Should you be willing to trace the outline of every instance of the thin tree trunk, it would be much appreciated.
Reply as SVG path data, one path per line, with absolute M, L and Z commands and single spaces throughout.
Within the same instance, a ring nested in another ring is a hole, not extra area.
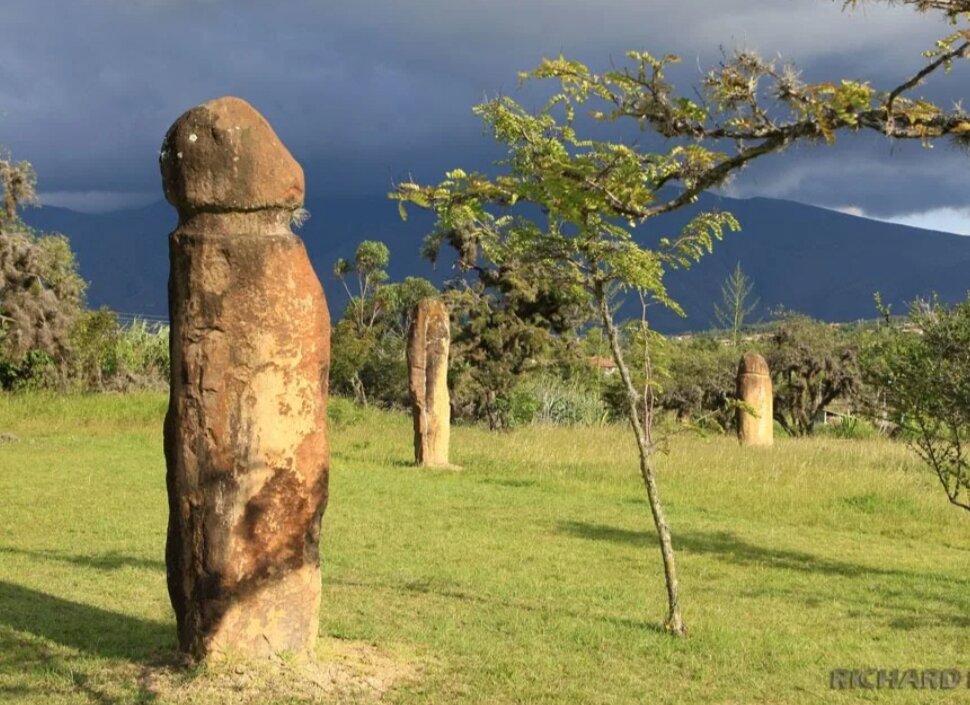
M 366 393 L 363 383 L 359 376 L 359 372 L 355 372 L 351 379 L 351 384 L 353 388 L 357 402 L 366 407 L 368 404 Z
M 638 393 L 624 359 L 620 339 L 604 289 L 599 287 L 596 294 L 604 327 L 608 334 L 612 354 L 627 392 L 628 406 L 628 416 L 636 437 L 640 462 L 640 469 L 658 536 L 662 556 L 668 600 L 668 613 L 663 627 L 671 634 L 681 637 L 687 636 L 687 628 L 682 616 L 679 601 L 679 587 L 670 531 L 660 499 L 654 471 L 651 461 L 652 447 L 639 417 L 638 402 Z
M 650 354 L 647 317 L 647 300 L 641 291 L 639 295 L 641 306 L 641 330 L 643 337 L 643 371 L 644 377 L 643 400 L 644 413 L 643 426 L 646 443 L 648 448 L 653 449 L 653 426 L 655 410 L 655 401 L 652 380 L 652 359 Z

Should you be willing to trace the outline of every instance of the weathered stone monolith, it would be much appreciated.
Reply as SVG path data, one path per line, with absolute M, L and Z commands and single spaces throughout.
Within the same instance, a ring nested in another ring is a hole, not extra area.
M 739 366 L 737 378 L 737 398 L 750 408 L 754 414 L 744 408 L 738 408 L 737 413 L 738 439 L 742 446 L 769 446 L 773 444 L 773 397 L 771 376 L 766 361 L 759 353 L 749 352 L 744 355 Z
M 430 467 L 449 467 L 450 417 L 450 403 L 447 380 L 450 334 L 448 310 L 440 299 L 426 298 L 418 302 L 413 312 L 408 341 L 407 354 L 409 373 L 409 389 L 413 416 L 415 460 L 418 465 Z
M 169 594 L 176 614 L 180 649 L 197 660 L 228 653 L 250 658 L 312 651 L 317 632 L 320 603 L 319 530 L 328 495 L 327 406 L 330 324 L 325 297 L 300 239 L 290 231 L 290 221 L 304 199 L 304 173 L 264 118 L 242 99 L 227 97 L 206 103 L 183 113 L 166 134 L 160 157 L 165 196 L 179 211 L 179 225 L 169 238 L 170 257 L 171 389 L 165 432 L 169 518 L 166 558 Z

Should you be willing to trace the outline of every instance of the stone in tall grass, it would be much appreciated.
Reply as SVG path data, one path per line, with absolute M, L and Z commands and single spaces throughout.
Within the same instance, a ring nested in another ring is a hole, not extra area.
M 739 366 L 737 378 L 737 397 L 748 409 L 739 406 L 737 413 L 738 440 L 744 446 L 771 446 L 773 442 L 773 394 L 771 377 L 767 363 L 759 353 L 749 352 L 743 356 Z
M 198 659 L 229 652 L 246 657 L 311 652 L 317 635 L 320 601 L 319 530 L 328 495 L 327 391 L 330 323 L 324 294 L 300 240 L 289 227 L 304 198 L 304 173 L 264 118 L 243 100 L 221 98 L 191 109 L 178 119 L 165 137 L 160 159 L 166 197 L 179 211 L 179 225 L 170 237 L 171 391 L 165 427 L 169 520 L 166 558 L 169 593 L 176 613 L 180 650 Z
M 415 307 L 409 331 L 407 353 L 409 376 L 409 390 L 413 416 L 415 460 L 418 465 L 432 467 L 449 467 L 450 415 L 450 402 L 447 381 L 450 335 L 448 311 L 440 299 L 427 298 L 420 301 Z

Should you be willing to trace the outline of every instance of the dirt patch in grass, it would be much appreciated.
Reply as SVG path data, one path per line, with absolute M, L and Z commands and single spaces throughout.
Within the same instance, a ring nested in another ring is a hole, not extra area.
M 329 638 L 320 642 L 316 660 L 297 659 L 262 662 L 242 662 L 229 660 L 193 670 L 188 670 L 171 665 L 145 668 L 139 678 L 140 690 L 160 702 L 181 705 L 260 705 L 277 702 L 296 703 L 368 703 L 381 702 L 389 691 L 420 676 L 424 666 L 414 659 L 386 652 L 369 643 Z
M 399 647 L 379 647 L 367 642 L 330 638 L 319 638 L 316 659 L 281 658 L 258 662 L 227 659 L 206 665 L 188 666 L 173 652 L 158 652 L 141 662 L 88 657 L 74 649 L 0 626 L 0 702 L 42 703 L 46 705 L 93 703 L 104 705 L 150 704 L 157 705 L 266 705 L 325 703 L 357 703 L 364 705 L 383 702 L 390 691 L 421 678 L 434 659 L 418 658 Z

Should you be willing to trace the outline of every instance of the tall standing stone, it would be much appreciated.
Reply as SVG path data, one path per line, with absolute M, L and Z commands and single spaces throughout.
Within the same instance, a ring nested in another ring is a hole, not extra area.
M 418 465 L 432 467 L 449 467 L 450 417 L 450 403 L 447 380 L 450 334 L 448 310 L 440 299 L 427 298 L 419 301 L 414 310 L 410 327 L 407 354 L 409 374 L 409 388 L 413 417 L 415 460 Z
M 312 651 L 317 632 L 320 603 L 319 531 L 328 496 L 327 408 L 330 322 L 325 297 L 300 239 L 290 231 L 290 221 L 304 198 L 304 173 L 264 118 L 244 100 L 222 97 L 189 110 L 176 121 L 164 139 L 160 160 L 166 198 L 178 209 L 179 223 L 170 240 L 171 390 L 165 432 L 169 518 L 166 558 L 169 594 L 176 614 L 180 650 L 198 659 L 229 652 L 247 657 Z
M 738 441 L 744 446 L 769 446 L 773 444 L 773 393 L 771 377 L 767 363 L 759 353 L 749 352 L 744 355 L 739 366 L 737 380 L 737 398 L 753 410 L 755 415 L 742 407 L 737 410 Z

